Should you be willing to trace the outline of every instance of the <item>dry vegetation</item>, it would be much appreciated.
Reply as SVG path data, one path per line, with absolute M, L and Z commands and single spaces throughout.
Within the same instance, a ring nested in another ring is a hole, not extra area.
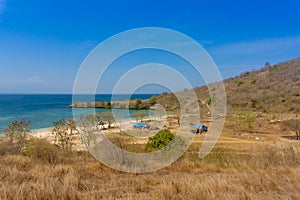
M 300 150 L 298 145 L 258 145 L 252 146 L 251 150 L 241 150 L 218 147 L 207 157 L 201 160 L 195 151 L 198 145 L 192 145 L 183 157 L 168 167 L 153 173 L 145 174 L 130 174 L 113 170 L 96 161 L 87 152 L 77 152 L 67 153 L 53 146 L 35 145 L 33 151 L 26 156 L 18 155 L 4 155 L 0 157 L 0 199 L 7 199 L 225 199 L 300 199 L 300 193 Z M 48 159 L 45 152 L 52 156 L 54 160 Z M 41 143 L 38 138 L 34 143 Z M 40 148 L 44 148 L 43 153 L 37 153 L 42 152 Z
M 294 129 L 288 126 L 296 121 L 291 118 L 298 118 L 300 97 L 300 59 L 291 61 L 273 66 L 267 66 L 261 70 L 245 74 L 225 81 L 227 93 L 229 112 L 224 130 L 217 144 L 211 153 L 203 159 L 198 158 L 198 152 L 205 135 L 197 135 L 194 141 L 185 154 L 170 166 L 152 173 L 142 174 L 133 174 L 120 172 L 105 166 L 96 160 L 88 153 L 83 151 L 79 152 L 67 151 L 49 143 L 45 140 L 31 138 L 24 151 L 12 151 L 7 147 L 8 141 L 1 138 L 0 145 L 0 199 L 175 199 L 300 199 L 300 142 L 295 140 L 293 131 L 299 131 L 298 122 Z M 144 152 L 145 144 L 134 144 L 129 137 L 116 133 L 109 136 L 112 142 L 124 149 L 135 152 Z M 178 104 L 173 94 L 164 94 L 155 100 L 170 110 L 177 110 Z M 209 97 L 207 87 L 195 88 L 199 100 L 200 108 L 209 111 Z
M 233 113 L 238 110 L 249 111 L 254 111 L 272 115 L 289 113 L 298 114 L 300 111 L 300 58 L 292 60 L 272 66 L 267 64 L 266 66 L 258 71 L 246 72 L 238 76 L 225 80 L 224 83 L 226 90 L 227 100 L 229 111 L 229 113 Z M 211 99 L 207 86 L 204 86 L 193 89 L 197 95 L 201 109 L 207 109 L 206 105 L 210 103 Z M 157 98 L 157 102 L 163 105 L 165 108 L 174 109 L 178 107 L 178 103 L 174 94 L 165 93 Z

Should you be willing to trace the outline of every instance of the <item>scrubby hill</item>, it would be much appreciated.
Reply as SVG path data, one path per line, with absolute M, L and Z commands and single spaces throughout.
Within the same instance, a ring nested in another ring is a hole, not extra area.
M 300 59 L 292 60 L 272 66 L 267 66 L 257 71 L 250 72 L 246 72 L 234 78 L 229 79 L 224 82 L 226 89 L 228 105 L 234 108 L 254 109 L 268 113 L 274 112 L 281 113 L 299 113 L 300 109 Z
M 300 112 L 300 58 L 296 59 L 274 65 L 267 65 L 263 68 L 259 70 L 250 72 L 246 72 L 238 76 L 224 80 L 224 84 L 226 89 L 227 101 L 229 112 L 238 109 L 259 111 L 267 114 L 276 113 L 291 113 L 295 114 Z M 199 99 L 199 104 L 202 109 L 206 109 L 211 100 L 207 86 L 202 86 L 194 89 Z M 176 102 L 175 94 L 163 94 L 157 98 L 157 102 L 163 105 L 167 108 L 172 109 L 178 107 L 178 102 Z

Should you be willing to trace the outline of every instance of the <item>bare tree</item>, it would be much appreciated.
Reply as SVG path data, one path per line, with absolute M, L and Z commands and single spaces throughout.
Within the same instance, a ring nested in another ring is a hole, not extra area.
M 67 120 L 60 120 L 56 122 L 54 122 L 54 126 L 52 130 L 52 134 L 54 135 L 56 144 L 60 146 L 63 150 L 70 151 L 71 151 L 72 147 L 74 144 L 75 135 L 76 128 L 75 123 L 73 119 L 69 119 Z
M 290 119 L 292 120 L 287 120 L 282 123 L 282 127 L 283 129 L 293 131 L 296 135 L 296 139 L 299 140 L 300 140 L 300 119 Z
M 96 139 L 95 132 L 98 128 L 98 124 L 99 125 L 103 123 L 99 115 L 88 115 L 86 116 L 81 116 L 79 120 L 79 124 L 78 131 L 82 144 L 85 145 L 86 148 L 90 148 L 95 142 Z
M 112 124 L 115 123 L 115 122 L 112 112 L 106 111 L 108 112 L 105 112 L 101 113 L 101 115 L 104 121 L 106 121 L 108 124 L 108 128 L 110 129 Z
M 30 131 L 29 128 L 30 123 L 31 122 L 22 120 L 23 121 L 15 121 L 6 127 L 4 131 L 6 135 L 9 139 L 9 143 L 10 147 L 17 151 L 21 151 L 25 148 L 27 141 L 27 136 Z

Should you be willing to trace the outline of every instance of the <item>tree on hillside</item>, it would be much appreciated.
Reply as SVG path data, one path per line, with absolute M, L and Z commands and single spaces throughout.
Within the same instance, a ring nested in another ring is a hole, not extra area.
M 268 61 L 265 63 L 265 67 L 271 67 L 270 63 Z
M 154 95 L 150 98 L 149 103 L 151 106 L 152 106 L 156 104 L 156 95 Z
M 300 140 L 300 119 L 290 119 L 292 120 L 287 120 L 285 121 L 281 124 L 282 128 L 282 129 L 287 130 L 293 131 L 296 135 L 296 140 Z
M 25 148 L 27 140 L 27 136 L 30 131 L 29 128 L 30 123 L 31 122 L 22 120 L 23 121 L 15 121 L 6 127 L 4 131 L 6 136 L 9 138 L 9 146 L 14 149 L 13 150 L 17 151 L 21 151 Z
M 142 103 L 143 102 L 139 99 L 136 99 L 134 105 L 135 109 L 139 109 Z

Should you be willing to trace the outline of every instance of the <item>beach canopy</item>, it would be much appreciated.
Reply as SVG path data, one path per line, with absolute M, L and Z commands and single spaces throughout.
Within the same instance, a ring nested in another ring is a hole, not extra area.
M 150 126 L 150 125 L 146 123 L 136 123 L 132 125 L 136 128 L 146 127 L 145 128 L 151 127 Z
M 201 129 L 206 132 L 208 131 L 208 127 L 202 124 L 193 124 L 192 126 L 198 129 Z

